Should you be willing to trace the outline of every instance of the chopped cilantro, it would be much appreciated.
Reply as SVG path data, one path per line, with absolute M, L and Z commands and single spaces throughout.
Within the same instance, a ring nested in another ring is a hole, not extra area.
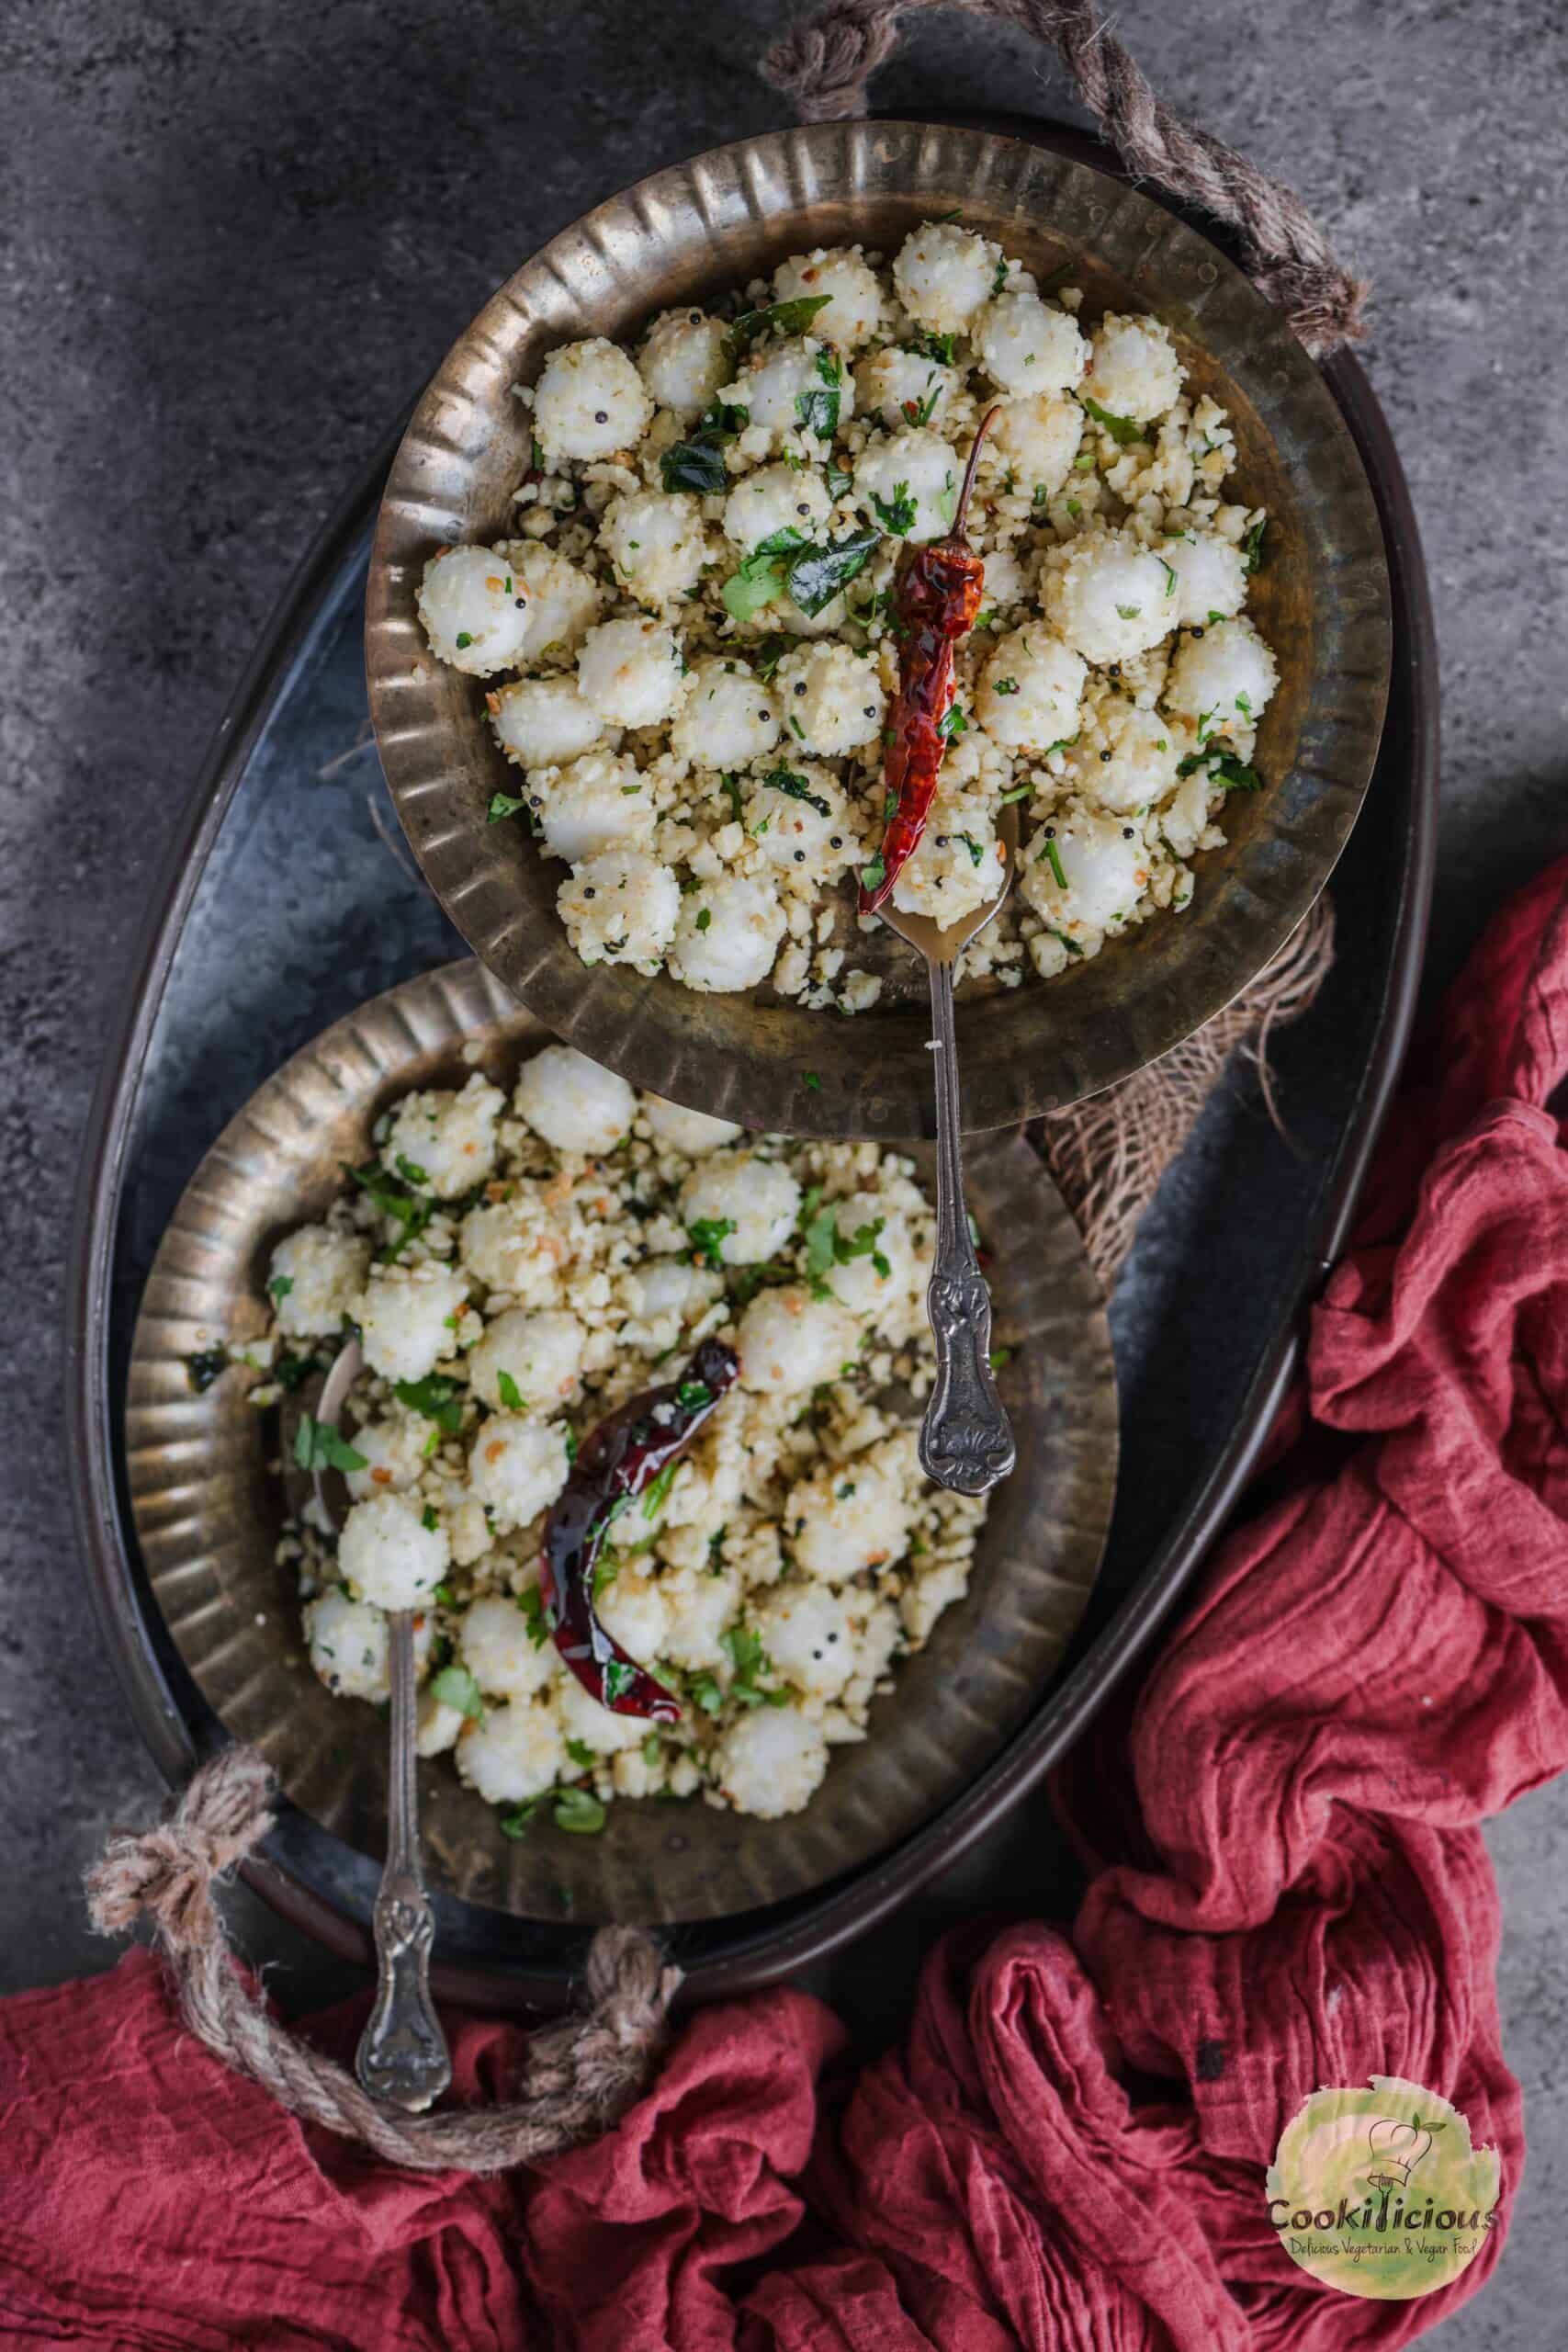
M 302 1416 L 295 1438 L 294 1457 L 299 1466 L 308 1470 L 333 1468 L 344 1472 L 365 1471 L 369 1466 L 367 1458 L 347 1443 L 334 1425 L 317 1421 L 308 1414 Z
M 395 1382 L 393 1392 L 399 1402 L 434 1423 L 438 1430 L 454 1436 L 460 1430 L 462 1415 L 461 1394 L 458 1383 L 446 1375 L 433 1373 L 417 1381 Z
M 509 1411 L 519 1412 L 524 1408 L 523 1396 L 514 1377 L 505 1368 L 497 1371 L 496 1385 L 501 1404 Z
M 831 804 L 823 797 L 811 791 L 806 778 L 782 766 L 762 778 L 763 788 L 774 789 L 792 798 L 810 806 L 823 817 L 831 817 Z
M 1264 515 L 1246 534 L 1242 543 L 1245 561 L 1244 568 L 1247 574 L 1256 573 L 1261 567 L 1263 560 L 1263 544 L 1268 526 L 1268 518 Z
M 266 1286 L 271 1296 L 276 1301 L 280 1301 L 291 1293 L 294 1287 L 294 1283 L 291 1277 L 281 1275 L 271 1279 Z
M 917 520 L 917 503 L 910 495 L 908 481 L 897 481 L 895 486 L 892 501 L 884 500 L 875 491 L 871 492 L 871 505 L 883 530 L 891 536 L 906 537 Z
M 831 299 L 831 296 L 798 298 L 740 314 L 731 324 L 725 337 L 729 356 L 739 358 L 761 334 L 773 331 L 784 335 L 802 334 Z
M 1064 890 L 1067 888 L 1066 879 L 1058 850 L 1055 839 L 1046 839 L 1043 854 L 1049 864 L 1057 887 Z
M 535 1585 L 517 1596 L 517 1605 L 525 1618 L 530 1642 L 536 1649 L 541 1648 L 554 1628 L 541 1589 Z
M 465 650 L 472 646 L 473 640 L 471 633 L 460 630 L 456 637 L 456 646 L 460 650 Z
M 950 742 L 967 729 L 967 718 L 961 706 L 953 702 L 943 715 L 937 727 L 937 733 L 943 741 Z
M 569 1758 L 585 1771 L 592 1770 L 595 1760 L 594 1753 L 581 1739 L 570 1738 L 566 1743 L 566 1749 Z
M 678 1464 L 671 1462 L 662 1468 L 643 1492 L 641 1498 L 643 1518 L 649 1520 L 656 1518 L 662 1509 L 674 1478 Z
M 863 888 L 868 892 L 874 892 L 881 887 L 886 877 L 886 865 L 880 853 L 861 869 L 860 878 Z
M 1123 446 L 1141 439 L 1143 428 L 1137 422 L 1113 414 L 1085 393 L 1079 392 L 1077 397 L 1088 414 L 1107 432 L 1118 445 Z
M 991 682 L 993 692 L 999 695 L 1013 695 L 1018 694 L 1020 690 L 1017 681 L 1010 677 L 998 679 Z
M 1116 609 L 1119 616 L 1124 619 L 1130 619 L 1140 616 L 1141 607 L 1134 605 L 1117 604 Z
M 964 842 L 969 851 L 973 865 L 977 868 L 981 865 L 984 853 L 981 844 L 966 832 L 957 837 Z
M 1227 792 L 1235 790 L 1256 792 L 1265 789 L 1265 782 L 1256 767 L 1241 761 L 1233 753 L 1216 747 L 1205 752 L 1190 754 L 1179 763 L 1178 774 L 1184 778 L 1200 769 L 1206 769 L 1212 782 L 1217 783 Z
M 487 823 L 494 824 L 516 814 L 527 812 L 528 804 L 525 798 L 497 791 L 491 795 L 488 807 Z
M 1168 598 L 1175 595 L 1177 587 L 1177 575 L 1175 571 L 1164 558 L 1156 558 L 1167 576 L 1167 583 L 1165 593 Z
M 814 1091 L 820 1091 L 822 1081 L 819 1074 L 814 1071 L 808 1071 L 804 1074 L 804 1082 L 810 1089 Z
M 991 290 L 992 298 L 999 296 L 1006 288 L 1009 278 L 1009 265 L 1006 257 L 999 257 L 994 271 Z
M 720 1243 L 737 1230 L 734 1221 L 728 1218 L 698 1220 L 688 1227 L 688 1234 L 694 1250 L 710 1268 L 716 1271 L 722 1270 L 724 1262 L 720 1254 Z
M 574 1787 L 558 1791 L 552 1802 L 553 1818 L 558 1828 L 573 1834 L 592 1835 L 604 1830 L 606 1819 L 605 1806 L 589 1791 Z
M 825 469 L 825 480 L 829 495 L 835 499 L 840 498 L 852 485 L 853 479 L 852 474 L 834 462 L 829 462 Z
M 462 1665 L 453 1664 L 446 1667 L 432 1678 L 429 1687 L 432 1695 L 438 1702 L 455 1707 L 468 1719 L 476 1723 L 482 1722 L 485 1711 L 479 1687 L 471 1672 Z

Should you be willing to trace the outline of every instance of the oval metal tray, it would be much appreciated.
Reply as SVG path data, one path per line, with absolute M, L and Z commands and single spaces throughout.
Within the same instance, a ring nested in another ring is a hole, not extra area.
M 1122 1409 L 1122 1477 L 1106 1561 L 1072 1654 L 1035 1714 L 962 1798 L 878 1863 L 817 1895 L 672 1938 L 696 1997 L 777 1979 L 839 1952 L 834 1996 L 886 2014 L 931 1925 L 953 1905 L 1039 1903 L 1069 1875 L 1037 1807 L 1018 1805 L 1145 1651 L 1247 1479 L 1292 1373 L 1303 1310 L 1340 1249 L 1409 1032 L 1430 894 L 1438 766 L 1435 643 L 1419 543 L 1398 458 L 1361 369 L 1343 356 L 1325 370 L 1379 499 L 1393 583 L 1395 655 L 1389 718 L 1371 793 L 1335 877 L 1340 960 L 1313 1015 L 1275 1039 L 1271 1056 L 1290 1143 L 1270 1128 L 1245 1068 L 1224 1085 L 1149 1215 L 1110 1308 Z M 158 889 L 107 1057 L 82 1164 L 68 1310 L 68 1433 L 84 1556 L 100 1623 L 138 1725 L 166 1777 L 179 1781 L 216 1736 L 214 1721 L 165 1636 L 130 1527 L 118 1431 L 134 1312 L 161 1231 L 216 1128 L 294 1047 L 366 996 L 459 952 L 454 933 L 378 829 L 359 644 L 360 614 L 375 507 L 400 425 L 307 558 L 238 692 L 197 783 Z M 289 1807 L 243 1874 L 265 1900 L 337 1954 L 367 1963 L 375 1873 Z M 438 1988 L 445 1997 L 506 2008 L 560 1999 L 585 1941 L 571 1921 L 489 1939 L 461 1904 L 443 1904 Z M 1008 126 L 1103 166 L 1105 156 L 1075 132 Z

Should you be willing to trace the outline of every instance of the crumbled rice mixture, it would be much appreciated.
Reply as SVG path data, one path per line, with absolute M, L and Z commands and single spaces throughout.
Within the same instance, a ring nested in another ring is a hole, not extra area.
M 908 1160 L 876 1147 L 759 1137 L 645 1094 L 568 1047 L 551 1045 L 525 1063 L 511 1097 L 476 1069 L 461 1091 L 411 1093 L 378 1123 L 376 1154 L 320 1222 L 286 1236 L 270 1260 L 270 1329 L 243 1350 L 257 1407 L 277 1403 L 358 1329 L 367 1362 L 335 1437 L 305 1423 L 305 1441 L 345 1471 L 352 1506 L 336 1540 L 316 1505 L 284 1532 L 277 1558 L 298 1579 L 312 1666 L 332 1690 L 364 1702 L 387 1699 L 388 1611 L 415 1610 L 421 1753 L 453 1753 L 457 1771 L 520 1836 L 542 1805 L 566 1828 L 595 1830 L 614 1798 L 694 1797 L 768 1818 L 803 1808 L 826 1773 L 832 1746 L 867 1737 L 871 1701 L 965 1587 L 985 1504 L 931 1486 L 918 1467 L 914 1415 L 933 1377 L 925 1306 L 933 1214 Z M 584 1435 L 626 1398 L 671 1379 L 710 1334 L 736 1346 L 741 1374 L 676 1466 L 622 1513 L 601 1561 L 596 1601 L 605 1627 L 682 1700 L 682 1721 L 660 1729 L 601 1708 L 561 1664 L 538 1581 L 542 1528 Z
M 584 963 L 624 962 L 708 992 L 770 986 L 804 1004 L 866 1010 L 883 985 L 858 959 L 878 920 L 855 915 L 853 881 L 881 840 L 883 744 L 899 663 L 890 594 L 901 546 L 943 534 L 978 421 L 999 400 L 968 526 L 987 574 L 980 623 L 958 650 L 958 711 L 936 808 L 895 903 L 948 924 L 995 895 L 999 810 L 1017 802 L 1023 831 L 1018 891 L 966 952 L 961 974 L 1007 986 L 1054 974 L 1155 915 L 1190 904 L 1196 853 L 1220 844 L 1226 794 L 1256 788 L 1255 729 L 1278 680 L 1274 657 L 1243 610 L 1268 518 L 1224 495 L 1235 445 L 1224 411 L 1190 392 L 1168 334 L 1156 318 L 1110 313 L 1089 327 L 1072 284 L 1041 286 L 995 243 L 945 220 L 919 227 L 892 259 L 852 246 L 793 256 L 716 316 L 694 308 L 661 313 L 630 352 L 598 338 L 558 348 L 517 397 L 532 413 L 532 462 L 515 495 L 515 537 L 436 552 L 424 572 L 419 607 L 434 653 L 482 681 L 497 741 L 519 776 L 492 804 L 491 821 L 526 823 L 564 870 L 557 907 Z

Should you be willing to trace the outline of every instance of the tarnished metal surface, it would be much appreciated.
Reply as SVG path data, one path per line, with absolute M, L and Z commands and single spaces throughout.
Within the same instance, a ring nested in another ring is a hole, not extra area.
M 1023 1140 L 996 1136 L 969 1155 L 969 1195 L 989 1248 L 998 1341 L 1014 1351 L 1002 1382 L 1019 1439 L 1020 1470 L 993 1498 L 967 1597 L 945 1614 L 926 1648 L 902 1668 L 896 1696 L 876 1702 L 869 1741 L 836 1751 L 826 1782 L 806 1812 L 781 1822 L 750 1821 L 699 1804 L 617 1804 L 600 1837 L 571 1837 L 541 1817 L 520 1842 L 502 1837 L 495 1812 L 460 1784 L 447 1758 L 419 1767 L 420 1808 L 431 1882 L 475 1903 L 528 1918 L 635 1921 L 713 1920 L 804 1894 L 885 1853 L 959 1794 L 1002 1749 L 1038 1702 L 1086 1608 L 1103 1550 L 1115 1483 L 1116 1396 L 1105 1317 L 1075 1226 Z M 138 1533 L 156 1603 L 186 1666 L 226 1728 L 268 1756 L 288 1797 L 360 1853 L 378 1857 L 386 1836 L 386 1732 L 371 1708 L 331 1697 L 308 1667 L 291 1582 L 272 1559 L 283 1510 L 275 1419 L 248 1406 L 238 1374 L 193 1394 L 186 1359 L 218 1340 L 256 1336 L 265 1324 L 265 1263 L 280 1232 L 323 1209 L 341 1186 L 341 1165 L 367 1156 L 371 1124 L 389 1101 L 412 1087 L 463 1078 L 462 1043 L 480 1041 L 485 1069 L 505 1081 L 547 1034 L 476 964 L 463 962 L 392 989 L 331 1028 L 265 1083 L 208 1153 L 166 1232 L 145 1291 L 135 1336 L 126 1419 L 126 1470 Z
M 553 905 L 561 874 L 515 826 L 486 826 L 489 796 L 512 777 L 490 734 L 476 683 L 434 661 L 413 608 L 423 563 L 439 544 L 498 535 L 527 463 L 529 422 L 509 387 L 534 379 L 551 346 L 584 334 L 627 337 L 661 307 L 716 297 L 804 247 L 852 239 L 889 251 L 916 222 L 953 208 L 1043 277 L 1070 259 L 1093 314 L 1107 307 L 1154 309 L 1172 329 L 1193 387 L 1224 403 L 1237 433 L 1239 495 L 1269 507 L 1277 526 L 1248 605 L 1281 661 L 1281 684 L 1261 727 L 1258 760 L 1272 788 L 1231 803 L 1227 846 L 1202 857 L 1191 910 L 1151 922 L 1054 981 L 963 999 L 958 1012 L 967 1128 L 996 1128 L 1095 1091 L 1166 1051 L 1228 1001 L 1280 946 L 1321 889 L 1353 825 L 1372 769 L 1387 698 L 1392 643 L 1387 566 L 1376 507 L 1356 448 L 1324 380 L 1271 309 L 1217 248 L 1156 202 L 1067 154 L 974 128 L 865 122 L 823 125 L 744 141 L 657 175 L 585 216 L 516 272 L 454 348 L 417 409 L 387 486 L 367 595 L 367 655 L 372 712 L 393 798 L 424 874 L 473 950 L 551 1029 L 637 1082 L 753 1126 L 830 1134 L 916 1135 L 932 1131 L 923 991 L 896 940 L 856 941 L 857 958 L 886 974 L 883 1002 L 852 1022 L 801 1009 L 769 989 L 716 998 L 617 966 L 586 969 L 567 943 Z

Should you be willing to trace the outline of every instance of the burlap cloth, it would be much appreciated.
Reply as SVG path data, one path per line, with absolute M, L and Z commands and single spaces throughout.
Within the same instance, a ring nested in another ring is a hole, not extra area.
M 385 2159 L 423 2170 L 500 2171 L 578 2143 L 609 2126 L 638 2096 L 665 2046 L 669 2006 L 681 1980 L 651 1936 L 637 1928 L 604 1928 L 590 1947 L 578 2012 L 533 2034 L 520 2097 L 506 2107 L 410 2117 L 376 2104 L 346 2071 L 288 2034 L 234 1963 L 213 1889 L 272 1825 L 270 1771 L 254 1752 L 230 1747 L 199 1770 L 165 1824 L 114 1837 L 86 1880 L 92 1917 L 103 1932 L 122 1932 L 145 1914 L 172 1969 L 186 2024 L 207 2048 L 302 2118 L 359 2141 Z M 951 4 L 1024 29 L 1057 50 L 1084 101 L 1128 169 L 1231 227 L 1254 281 L 1284 311 L 1307 350 L 1321 358 L 1358 334 L 1365 287 L 1338 264 L 1299 201 L 1217 140 L 1184 126 L 1164 107 L 1121 43 L 1077 0 L 842 0 L 790 33 L 767 55 L 762 72 L 810 119 L 844 119 L 865 111 L 868 78 L 893 51 L 901 16 Z M 1044 1120 L 1032 1133 L 1080 1227 L 1092 1262 L 1108 1289 L 1131 1246 L 1138 1220 L 1233 1054 L 1254 1058 L 1272 1115 L 1265 1051 L 1270 1028 L 1308 1010 L 1333 962 L 1333 911 L 1323 899 L 1267 969 L 1230 1006 L 1157 1063 L 1099 1096 Z

